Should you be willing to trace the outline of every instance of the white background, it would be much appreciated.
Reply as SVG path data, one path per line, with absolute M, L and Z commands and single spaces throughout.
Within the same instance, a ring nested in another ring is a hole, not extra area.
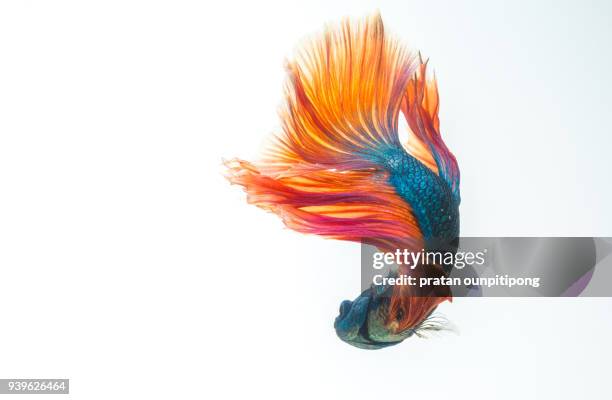
M 388 29 L 430 58 L 440 83 L 442 135 L 459 160 L 462 173 L 462 234 L 467 235 L 612 235 L 610 172 L 612 81 L 612 6 L 606 1 L 471 2 L 405 1 L 394 3 L 328 2 L 44 1 L 0 2 L 0 377 L 70 377 L 71 397 L 87 399 L 347 398 L 608 399 L 612 325 L 609 299 L 458 299 L 439 308 L 462 332 L 428 340 L 413 339 L 390 349 L 368 353 L 338 341 L 332 325 L 340 301 L 359 294 L 359 245 L 303 236 L 286 230 L 276 217 L 246 204 L 240 189 L 227 185 L 221 174 L 221 157 L 254 158 L 266 136 L 278 128 L 276 109 L 281 99 L 284 60 L 304 36 L 320 30 L 323 23 L 380 10 Z

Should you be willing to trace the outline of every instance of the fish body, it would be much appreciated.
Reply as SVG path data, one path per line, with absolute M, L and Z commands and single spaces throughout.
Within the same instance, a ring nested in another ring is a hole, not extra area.
M 302 233 L 372 245 L 383 251 L 431 249 L 439 241 L 456 243 L 459 233 L 459 169 L 455 158 L 442 140 L 439 127 L 437 82 L 427 75 L 427 62 L 386 32 L 379 14 L 357 21 L 344 20 L 341 24 L 328 26 L 323 34 L 308 41 L 287 64 L 287 80 L 283 106 L 280 112 L 282 131 L 275 135 L 260 160 L 253 162 L 237 159 L 226 162 L 228 181 L 244 187 L 248 202 L 279 216 L 287 227 Z M 376 349 L 394 345 L 426 329 L 437 329 L 431 315 L 439 303 L 452 298 L 448 292 L 426 288 L 373 286 L 352 301 L 344 301 L 334 324 L 337 334 L 344 341 L 359 348 Z M 421 265 L 413 273 L 437 276 L 445 272 L 435 266 Z M 398 135 L 400 121 L 408 128 L 408 141 L 402 144 Z
M 383 164 L 390 171 L 389 182 L 406 202 L 411 205 L 421 231 L 425 240 L 433 239 L 451 241 L 459 237 L 459 206 L 460 200 L 453 195 L 451 190 L 444 180 L 429 169 L 416 158 L 402 150 L 396 150 L 384 153 Z

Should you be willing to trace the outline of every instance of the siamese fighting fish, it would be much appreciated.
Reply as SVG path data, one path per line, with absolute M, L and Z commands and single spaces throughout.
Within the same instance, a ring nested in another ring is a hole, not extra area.
M 278 215 L 288 228 L 304 234 L 313 234 L 332 239 L 353 241 L 372 246 L 385 253 L 405 248 L 415 252 L 434 247 L 431 243 L 441 240 L 448 243 L 457 243 L 459 235 L 459 171 L 456 159 L 442 140 L 438 115 L 439 98 L 436 80 L 428 72 L 427 61 L 385 31 L 380 14 L 357 20 L 345 20 L 338 24 L 329 26 L 320 34 L 309 39 L 286 64 L 287 77 L 280 115 L 281 126 L 257 163 L 236 159 L 224 161 L 229 182 L 243 187 L 249 203 Z M 434 311 L 440 303 L 453 299 L 446 287 L 380 286 L 372 285 L 353 301 L 344 300 L 334 324 L 337 335 L 344 341 L 359 348 L 378 349 L 398 344 L 409 337 L 444 328 Z M 446 271 L 435 265 L 423 265 L 409 271 L 400 271 L 429 277 L 443 276 Z M 404 127 L 401 141 L 399 136 L 400 126 Z

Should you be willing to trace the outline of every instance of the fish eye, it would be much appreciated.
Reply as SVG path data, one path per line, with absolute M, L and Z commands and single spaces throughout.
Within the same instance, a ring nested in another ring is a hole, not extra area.
M 401 308 L 397 310 L 396 315 L 396 319 L 397 321 L 401 321 L 404 317 L 404 312 Z

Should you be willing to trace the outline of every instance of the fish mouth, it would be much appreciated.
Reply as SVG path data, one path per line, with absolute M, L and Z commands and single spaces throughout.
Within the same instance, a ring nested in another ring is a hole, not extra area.
M 363 349 L 367 349 L 374 350 L 392 346 L 401 343 L 404 339 L 397 341 L 382 341 L 371 338 L 369 330 L 369 322 L 370 313 L 383 305 L 383 302 L 388 300 L 375 295 L 372 289 L 368 289 L 353 301 L 345 300 L 341 303 L 339 310 L 339 315 L 335 318 L 334 327 L 339 338 L 350 345 Z

